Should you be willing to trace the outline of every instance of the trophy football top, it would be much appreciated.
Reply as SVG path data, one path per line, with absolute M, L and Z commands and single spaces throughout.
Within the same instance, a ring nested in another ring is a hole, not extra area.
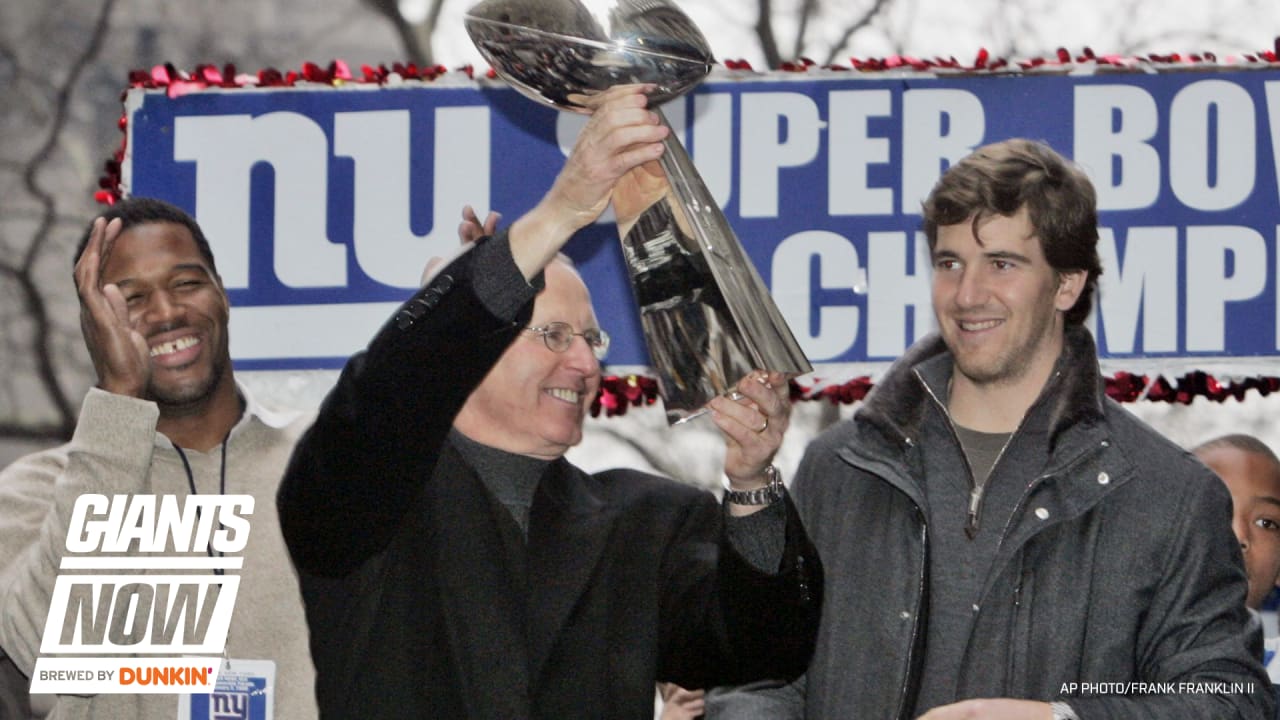
M 691 89 L 709 73 L 714 60 L 704 36 L 683 11 L 667 0 L 484 0 L 469 11 L 464 22 L 473 42 L 495 71 L 523 94 L 543 104 L 562 109 L 579 110 L 587 107 L 591 96 L 616 85 L 630 83 L 652 83 L 659 87 L 649 97 L 658 105 Z

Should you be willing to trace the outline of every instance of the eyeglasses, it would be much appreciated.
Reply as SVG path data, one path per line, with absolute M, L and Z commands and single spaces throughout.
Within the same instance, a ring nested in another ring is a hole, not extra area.
M 604 330 L 596 328 L 589 328 L 579 333 L 573 332 L 573 326 L 564 322 L 552 322 L 542 326 L 531 326 L 524 329 L 540 334 L 547 348 L 553 352 L 562 353 L 568 350 L 575 336 L 582 336 L 597 360 L 603 360 L 608 350 L 610 343 L 610 337 Z

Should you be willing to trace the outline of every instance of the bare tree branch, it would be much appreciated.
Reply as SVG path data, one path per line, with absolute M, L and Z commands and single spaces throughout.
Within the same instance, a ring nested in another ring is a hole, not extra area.
M 44 298 L 35 280 L 34 267 L 37 258 L 49 241 L 58 216 L 56 197 L 40 185 L 39 171 L 51 160 L 68 122 L 72 95 L 82 74 L 99 54 L 110 26 L 110 19 L 116 0 L 104 0 L 87 45 L 73 61 L 55 97 L 52 116 L 48 124 L 48 134 L 27 163 L 23 171 L 23 184 L 29 194 L 35 198 L 42 210 L 39 223 L 27 252 L 16 275 L 16 279 L 35 327 L 34 351 L 38 376 L 60 419 L 61 437 L 69 437 L 74 427 L 75 410 L 58 381 L 52 344 L 52 325 Z
M 852 36 L 858 31 L 869 25 L 881 12 L 887 4 L 889 0 L 874 0 L 873 5 L 855 21 L 845 28 L 837 42 L 833 44 L 824 64 L 829 65 L 833 64 L 836 60 L 845 50 Z
M 760 43 L 768 67 L 774 69 L 779 68 L 782 62 L 773 29 L 772 20 L 772 0 L 759 0 L 759 15 L 755 27 L 755 31 Z
M 432 0 L 429 10 L 423 21 L 417 24 L 414 28 L 417 34 L 419 44 L 423 49 L 423 62 L 428 65 L 435 65 L 433 37 L 438 24 L 442 9 L 444 0 Z
M 792 60 L 802 58 L 805 53 L 805 38 L 809 22 L 817 13 L 819 9 L 818 0 L 803 0 L 799 13 L 798 25 L 793 45 L 791 56 Z
M 429 28 L 432 33 L 438 25 L 440 15 L 444 4 L 444 0 L 433 0 L 426 19 L 424 25 Z
M 395 31 L 400 38 L 407 60 L 420 66 L 432 64 L 430 56 L 430 47 L 424 48 L 417 30 L 404 16 L 399 7 L 397 0 L 362 0 L 368 5 L 391 22 Z M 438 15 L 439 11 L 437 7 L 434 12 Z M 439 4 L 441 0 L 433 0 Z

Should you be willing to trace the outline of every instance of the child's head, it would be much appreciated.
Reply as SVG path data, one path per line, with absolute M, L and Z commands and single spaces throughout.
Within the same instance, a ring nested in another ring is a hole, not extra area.
M 1193 453 L 1220 477 L 1228 486 L 1233 502 L 1233 529 L 1240 543 L 1248 578 L 1247 607 L 1258 609 L 1277 582 L 1280 571 L 1280 459 L 1263 443 L 1250 435 L 1232 434 L 1211 440 L 1195 448 Z

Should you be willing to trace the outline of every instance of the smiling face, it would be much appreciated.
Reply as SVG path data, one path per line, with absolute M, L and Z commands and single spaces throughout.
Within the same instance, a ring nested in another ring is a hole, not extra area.
M 563 455 L 569 448 L 581 441 L 583 421 L 599 387 L 601 378 L 600 364 L 583 338 L 575 336 L 567 350 L 561 353 L 550 350 L 538 333 L 526 331 L 520 333 L 470 397 L 455 420 L 454 426 L 471 440 L 510 452 L 550 459 Z M 577 332 L 598 327 L 587 289 L 575 271 L 562 262 L 554 261 L 546 268 L 546 287 L 536 298 L 530 326 L 544 326 L 552 322 L 567 322 Z
M 1073 306 L 1083 284 L 1083 273 L 1058 273 L 1048 264 L 1025 209 L 1011 216 L 993 215 L 979 222 L 977 238 L 971 220 L 938 228 L 933 255 L 932 302 L 942 337 L 954 357 L 956 382 L 967 382 L 978 387 L 1013 385 L 1023 382 L 1044 383 L 1063 347 L 1064 327 L 1063 312 Z
M 146 390 L 146 399 L 156 401 L 163 413 L 191 414 L 202 410 L 217 391 L 233 392 L 228 339 L 229 305 L 221 283 L 199 251 L 189 229 L 177 223 L 149 222 L 128 227 L 117 237 L 103 271 L 103 283 L 117 284 L 127 304 L 130 321 L 150 347 L 151 377 Z
M 1258 610 L 1280 576 L 1280 470 L 1269 458 L 1228 445 L 1212 445 L 1196 451 L 1197 456 L 1224 481 L 1230 492 L 1233 504 L 1233 528 L 1242 549 L 1248 581 L 1247 606 Z

